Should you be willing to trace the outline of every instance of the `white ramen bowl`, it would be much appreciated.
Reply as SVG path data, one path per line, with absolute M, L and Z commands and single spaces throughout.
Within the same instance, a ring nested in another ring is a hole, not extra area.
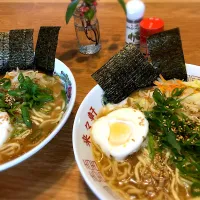
M 76 94 L 76 83 L 73 75 L 69 68 L 62 62 L 60 60 L 56 59 L 55 60 L 55 66 L 54 73 L 60 76 L 62 80 L 65 87 L 66 93 L 67 98 L 68 96 L 67 108 L 61 119 L 59 123 L 53 131 L 40 143 L 35 147 L 26 153 L 4 164 L 0 165 L 0 171 L 2 171 L 14 166 L 22 162 L 30 157 L 36 153 L 41 149 L 49 142 L 50 142 L 55 135 L 59 132 L 66 122 L 71 113 L 72 110 L 75 102 Z
M 98 84 L 89 92 L 81 104 L 76 115 L 73 127 L 73 147 L 76 161 L 78 165 L 80 171 L 84 179 L 90 188 L 99 199 L 106 200 L 117 200 L 121 199 L 115 192 L 111 190 L 109 186 L 104 181 L 102 175 L 98 169 L 92 153 L 90 137 L 90 131 L 89 129 L 93 122 L 93 116 L 100 111 L 103 106 L 103 99 L 102 101 L 103 91 Z M 186 66 L 187 68 L 188 80 L 199 79 L 200 81 L 200 66 L 198 66 L 187 64 Z

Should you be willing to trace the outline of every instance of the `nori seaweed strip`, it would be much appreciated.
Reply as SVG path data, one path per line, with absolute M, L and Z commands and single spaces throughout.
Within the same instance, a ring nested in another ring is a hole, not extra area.
M 8 71 L 8 67 L 7 69 L 8 66 L 9 52 L 9 33 L 4 32 L 0 32 L 0 74 L 4 74 Z
M 60 27 L 51 27 L 46 26 L 48 27 L 40 27 L 40 31 L 39 31 L 37 43 L 35 53 L 35 58 L 34 65 L 35 63 L 35 68 L 40 70 L 50 75 L 52 75 L 54 71 L 55 57 L 58 39 L 58 35 L 59 33 Z
M 182 80 L 187 80 L 187 75 L 185 63 L 184 56 L 182 48 L 182 44 L 180 34 L 179 28 L 174 28 L 176 29 L 173 29 L 158 33 L 151 36 L 147 39 L 148 48 L 152 62 L 153 66 L 159 70 L 159 71 L 166 80 L 176 78 Z
M 33 29 L 21 29 L 17 30 L 11 30 L 9 33 L 9 50 L 10 54 L 9 61 L 9 71 L 14 70 L 15 70 L 18 68 L 23 70 L 28 69 L 33 69 L 34 56 L 33 37 Z
M 34 50 L 33 35 L 34 30 L 32 29 L 27 29 L 25 33 L 25 39 L 24 44 L 23 48 L 24 46 L 24 50 L 26 61 L 26 69 L 30 69 L 32 68 L 33 70 L 34 64 Z M 21 67 L 20 69 L 22 69 Z
M 103 66 L 92 75 L 93 79 L 97 82 L 104 91 L 105 92 L 105 96 L 108 102 L 113 103 L 119 103 L 127 97 L 134 91 L 140 88 L 146 87 L 152 85 L 154 80 L 158 77 L 158 74 L 151 64 L 149 64 L 139 50 L 132 44 L 128 44 L 119 53 L 114 56 Z

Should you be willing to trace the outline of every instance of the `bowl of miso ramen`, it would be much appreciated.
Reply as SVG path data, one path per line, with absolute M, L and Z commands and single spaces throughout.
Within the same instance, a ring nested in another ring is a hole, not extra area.
M 74 105 L 76 94 L 76 84 L 73 75 L 68 67 L 56 58 L 54 72 L 53 76 L 46 75 L 45 73 L 39 71 L 29 70 L 19 70 L 19 69 L 8 72 L 0 78 L 0 131 L 1 129 L 0 138 L 0 171 L 7 169 L 25 160 L 37 152 L 49 142 L 60 130 L 66 122 L 71 112 Z
M 73 133 L 73 145 L 76 162 L 84 179 L 90 188 L 99 199 L 114 200 L 154 200 L 158 199 L 169 200 L 185 200 L 200 199 L 200 102 L 200 66 L 186 64 L 186 68 L 188 77 L 188 81 L 176 79 L 165 80 L 161 75 L 155 80 L 153 86 L 136 90 L 123 101 L 116 104 L 106 103 L 104 97 L 104 92 L 99 85 L 95 86 L 88 94 L 83 101 L 78 111 L 74 122 Z

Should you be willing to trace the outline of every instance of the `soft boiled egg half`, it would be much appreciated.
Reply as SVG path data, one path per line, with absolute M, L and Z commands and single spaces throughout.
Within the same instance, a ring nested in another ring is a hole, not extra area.
M 10 136 L 11 133 L 13 129 L 10 123 L 10 118 L 7 112 L 0 112 L 0 147 L 7 141 Z
M 149 129 L 149 125 L 144 115 L 141 111 L 131 108 L 121 108 L 111 112 L 107 115 L 100 118 L 95 121 L 92 126 L 91 133 L 92 138 L 95 143 L 100 146 L 101 150 L 109 157 L 112 156 L 118 161 L 123 161 L 127 156 L 132 154 L 132 153 L 136 152 L 140 149 L 141 145 L 146 137 Z

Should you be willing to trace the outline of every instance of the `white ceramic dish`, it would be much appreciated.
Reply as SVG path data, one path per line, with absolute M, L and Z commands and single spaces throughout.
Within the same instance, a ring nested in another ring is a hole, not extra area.
M 90 91 L 81 104 L 76 115 L 73 128 L 73 147 L 76 161 L 78 165 L 80 171 L 84 179 L 90 188 L 99 199 L 106 200 L 115 200 L 122 199 L 118 195 L 113 192 L 104 181 L 98 169 L 93 157 L 90 144 L 90 133 L 89 129 L 92 124 L 93 120 L 93 116 L 95 116 L 99 112 L 103 105 L 102 101 L 103 91 L 98 84 Z M 198 66 L 187 64 L 186 66 L 187 68 L 188 80 L 200 79 L 200 66 Z
M 73 75 L 69 68 L 62 62 L 60 60 L 56 59 L 55 62 L 55 68 L 54 72 L 59 75 L 63 81 L 64 86 L 65 84 L 66 94 L 69 100 L 68 102 L 67 109 L 64 114 L 62 118 L 59 123 L 53 131 L 53 132 L 49 134 L 47 138 L 45 139 L 38 145 L 26 153 L 19 157 L 8 162 L 4 164 L 0 165 L 0 171 L 2 171 L 14 166 L 22 162 L 27 159 L 33 155 L 46 145 L 60 130 L 63 127 L 67 120 L 73 108 L 75 102 L 76 94 L 76 83 Z

